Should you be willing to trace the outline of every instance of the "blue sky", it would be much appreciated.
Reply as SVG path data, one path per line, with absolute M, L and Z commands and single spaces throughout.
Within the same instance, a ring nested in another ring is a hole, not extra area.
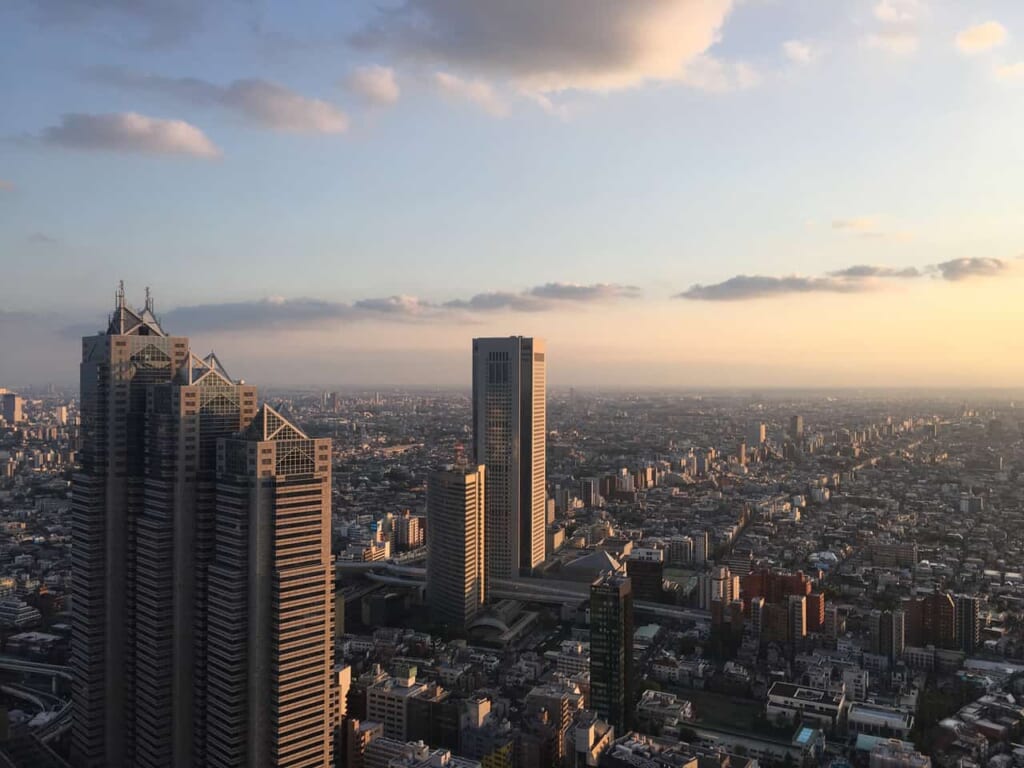
M 565 364 L 552 379 L 701 384 L 917 383 L 944 371 L 954 383 L 1012 383 L 1024 375 L 1018 356 L 1003 352 L 997 372 L 964 373 L 1010 343 L 1002 333 L 981 351 L 968 333 L 956 344 L 936 330 L 950 323 L 982 332 L 980 307 L 1014 318 L 1023 195 L 1015 170 L 1024 167 L 1024 6 L 1013 0 L 419 0 L 404 3 L 109 0 L 12 0 L 0 13 L 0 327 L 0 380 L 74 379 L 75 333 L 103 318 L 116 280 L 154 288 L 159 310 L 257 376 L 278 377 L 280 369 L 264 360 L 267 343 L 289 349 L 298 376 L 313 384 L 423 382 L 425 371 L 384 361 L 388 354 L 413 361 L 440 354 L 459 361 L 472 334 L 525 332 L 544 335 Z M 836 360 L 829 339 L 851 337 L 859 327 L 877 334 L 885 371 L 864 375 L 875 359 Z M 796 330 L 768 343 L 750 333 L 765 316 Z M 903 336 L 883 331 L 893 307 L 926 323 L 902 322 Z M 458 371 L 426 374 L 431 383 L 461 383 Z M 871 266 L 855 276 L 833 274 L 853 266 Z

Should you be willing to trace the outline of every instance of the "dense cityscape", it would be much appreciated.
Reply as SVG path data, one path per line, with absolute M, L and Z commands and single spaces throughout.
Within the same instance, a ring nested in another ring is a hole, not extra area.
M 39 387 L 0 392 L 0 581 L 2 766 L 300 766 L 493 768 L 835 766 L 1024 766 L 1024 621 L 1024 428 L 1024 417 L 1009 394 L 993 391 L 612 391 L 548 388 L 546 371 L 559 363 L 539 338 L 466 338 L 466 387 L 455 390 L 267 390 L 231 377 L 230 349 L 200 357 L 160 322 L 148 296 L 140 311 L 121 288 L 106 332 L 84 338 L 80 388 Z

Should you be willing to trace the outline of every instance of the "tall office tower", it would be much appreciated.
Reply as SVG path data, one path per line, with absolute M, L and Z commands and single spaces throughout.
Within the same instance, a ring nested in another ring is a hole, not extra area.
M 23 422 L 23 399 L 17 394 L 8 392 L 4 392 L 0 397 L 0 413 L 8 425 L 15 425 Z
M 171 382 L 148 387 L 144 429 L 145 472 L 143 505 L 134 523 L 135 539 L 129 559 L 134 565 L 134 621 L 129 634 L 134 671 L 131 725 L 134 738 L 128 761 L 133 765 L 157 766 L 202 765 L 205 728 L 206 579 L 213 552 L 216 506 L 215 487 L 218 438 L 233 436 L 250 423 L 256 412 L 256 388 L 232 381 L 214 354 L 201 359 L 192 353 Z
M 219 440 L 217 451 L 217 510 L 213 561 L 209 569 L 206 676 L 206 761 L 211 768 L 282 766 L 318 768 L 330 764 L 332 752 L 331 713 L 333 654 L 333 582 L 330 535 L 331 464 L 330 439 L 311 439 L 269 406 L 264 404 L 250 425 L 235 438 Z
M 902 610 L 890 611 L 873 610 L 869 615 L 869 624 L 872 652 L 886 657 L 891 661 L 896 661 L 902 658 L 905 645 L 905 615 Z
M 788 599 L 789 631 L 789 637 L 792 642 L 796 642 L 802 640 L 807 635 L 807 597 L 800 595 L 791 595 Z
M 966 595 L 957 595 L 956 600 L 956 633 L 962 650 L 969 655 L 975 653 L 981 643 L 980 599 L 976 596 Z
M 702 565 L 706 563 L 710 556 L 710 549 L 709 534 L 707 530 L 703 530 L 696 533 L 693 538 L 695 542 L 694 555 L 694 563 L 698 565 Z
M 760 638 L 763 627 L 763 618 L 765 603 L 764 597 L 756 597 L 750 600 L 750 605 L 751 629 L 754 636 Z
M 453 468 L 432 473 L 428 481 L 427 520 L 430 540 L 427 568 L 427 599 L 434 621 L 463 629 L 485 601 L 484 545 L 485 539 L 485 466 L 471 468 Z
M 803 416 L 798 414 L 791 417 L 790 422 L 789 434 L 791 439 L 795 441 L 798 441 L 802 439 L 804 435 L 804 431 Z
M 825 611 L 825 620 L 824 631 L 825 637 L 832 642 L 838 638 L 839 630 L 839 615 L 837 606 L 833 604 L 827 604 Z
M 71 762 L 78 768 L 120 768 L 133 759 L 135 690 L 136 521 L 142 512 L 145 494 L 145 428 L 148 385 L 171 382 L 188 357 L 188 339 L 168 336 L 156 320 L 149 296 L 141 313 L 127 305 L 122 284 L 106 331 L 83 338 L 80 373 L 81 467 L 73 480 L 72 522 L 73 624 L 71 663 L 74 672 Z
M 590 643 L 591 707 L 619 733 L 626 733 L 631 723 L 632 701 L 633 631 L 633 597 L 630 579 L 620 573 L 605 573 L 591 585 L 590 608 Z
M 545 561 L 546 439 L 546 374 L 545 347 L 542 340 L 520 337 L 480 338 L 473 340 L 473 423 L 475 464 L 486 466 L 486 495 L 487 501 L 485 551 L 488 583 L 529 573 Z
M 762 422 L 758 422 L 753 425 L 751 429 L 750 440 L 751 444 L 756 448 L 762 446 L 766 441 L 766 425 Z

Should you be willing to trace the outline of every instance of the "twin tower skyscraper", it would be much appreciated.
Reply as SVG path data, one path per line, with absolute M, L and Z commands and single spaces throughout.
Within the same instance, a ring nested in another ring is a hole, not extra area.
M 215 355 L 200 358 L 191 352 L 187 338 L 167 335 L 157 321 L 148 295 L 142 312 L 127 306 L 122 286 L 106 332 L 83 338 L 80 401 L 81 424 L 80 469 L 73 480 L 72 615 L 73 716 L 71 757 L 74 768 L 252 768 L 274 766 L 321 768 L 330 764 L 336 710 L 332 693 L 334 614 L 330 533 L 331 459 L 330 439 L 311 439 L 269 405 L 258 406 L 256 388 L 231 379 Z
M 141 312 L 127 304 L 122 285 L 106 331 L 83 338 L 80 374 L 80 468 L 72 482 L 72 621 L 73 715 L 71 757 L 74 768 L 323 768 L 331 764 L 333 734 L 340 711 L 332 678 L 334 666 L 334 584 L 331 551 L 331 440 L 310 438 L 273 407 L 258 404 L 256 388 L 231 378 L 216 355 L 195 356 L 187 338 L 168 335 L 157 321 L 149 295 Z M 438 510 L 461 510 L 463 518 L 428 513 L 433 587 L 462 589 L 462 610 L 483 599 L 485 580 L 509 579 L 538 567 L 545 559 L 546 492 L 545 487 L 546 388 L 544 346 L 537 340 L 515 337 L 473 341 L 473 421 L 476 473 L 464 473 L 458 487 L 431 486 L 428 504 Z
M 438 622 L 463 627 L 485 600 L 494 583 L 529 574 L 546 560 L 546 351 L 542 340 L 522 337 L 474 338 L 472 350 L 472 389 L 473 468 L 458 467 L 433 474 L 428 491 L 427 526 L 429 544 L 427 598 Z

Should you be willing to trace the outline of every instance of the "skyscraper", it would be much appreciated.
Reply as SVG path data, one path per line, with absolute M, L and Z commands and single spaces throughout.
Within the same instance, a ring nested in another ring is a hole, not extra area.
M 0 395 L 0 414 L 8 425 L 15 425 L 20 423 L 23 419 L 23 400 L 19 395 L 9 392 L 2 392 Z
M 205 727 L 206 577 L 214 546 L 215 482 L 218 439 L 233 435 L 250 423 L 256 412 L 256 387 L 233 382 L 213 353 L 202 360 L 192 353 L 170 383 L 148 387 L 144 427 L 145 475 L 142 507 L 134 519 L 134 543 L 129 549 L 129 561 L 133 574 L 133 617 L 127 629 L 134 671 L 130 712 L 132 740 L 128 764 L 166 767 L 202 763 Z
M 321 670 L 325 689 L 332 664 L 329 486 L 330 441 L 311 441 L 281 419 L 269 450 L 253 436 L 278 414 L 266 408 L 256 424 L 256 388 L 232 380 L 214 354 L 201 359 L 189 351 L 187 338 L 168 336 L 157 321 L 149 294 L 142 312 L 127 306 L 122 286 L 106 332 L 84 338 L 81 371 L 81 467 L 73 484 L 73 716 L 71 757 L 76 768 L 160 767 L 261 764 L 324 765 L 325 752 L 310 744 L 321 716 L 329 717 L 330 698 L 316 699 Z M 209 694 L 224 692 L 224 658 L 241 663 L 247 674 L 230 702 Z M 253 717 L 226 737 L 222 720 L 237 704 Z M 232 738 L 255 749 L 223 760 L 223 742 Z M 233 481 L 251 469 L 255 479 L 248 487 Z M 234 516 L 240 505 L 253 512 L 252 518 Z M 242 581 L 226 584 L 224 573 L 239 574 Z M 242 455 L 225 450 L 228 444 L 242 444 Z M 285 748 L 274 749 L 285 736 L 295 736 Z M 225 621 L 241 636 L 224 634 Z M 212 565 L 220 582 L 210 588 Z
M 484 545 L 485 535 L 485 467 L 479 466 L 474 468 L 457 468 L 435 472 L 429 478 L 427 504 L 427 523 L 430 540 L 427 568 L 427 598 L 433 620 L 463 629 L 485 601 Z
M 219 440 L 217 451 L 217 498 L 216 547 L 210 568 L 207 667 L 207 763 L 213 768 L 270 766 L 328 766 L 332 752 L 331 713 L 331 674 L 334 656 L 331 545 L 331 439 L 312 439 L 265 403 L 250 426 L 237 437 Z
M 977 596 L 961 594 L 957 596 L 955 605 L 956 611 L 956 633 L 961 649 L 968 654 L 974 654 L 981 644 L 981 619 L 980 614 L 981 600 Z
M 494 579 L 506 579 L 530 572 L 545 560 L 546 449 L 546 367 L 544 342 L 538 339 L 509 337 L 505 338 L 479 338 L 473 340 L 473 423 L 475 464 L 486 466 L 486 512 L 485 555 L 488 584 Z
M 267 404 L 263 406 L 247 429 L 236 437 L 218 442 L 216 544 L 209 575 L 208 606 L 206 763 L 213 768 L 251 768 L 284 765 L 300 768 L 329 765 L 332 756 L 331 675 L 333 664 L 333 581 L 330 534 L 331 464 L 330 439 L 311 439 Z
M 902 658 L 905 645 L 905 613 L 901 610 L 874 610 L 869 615 L 869 627 L 871 635 L 871 646 L 872 652 L 886 657 L 891 661 L 895 662 Z
M 81 427 L 80 469 L 73 479 L 72 523 L 73 623 L 71 662 L 74 672 L 73 692 L 72 763 L 79 768 L 119 768 L 133 758 L 134 720 L 128 716 L 134 707 L 134 647 L 136 558 L 135 523 L 142 510 L 145 494 L 145 428 L 148 385 L 170 382 L 189 356 L 187 338 L 167 336 L 156 320 L 149 296 L 141 313 L 127 306 L 123 285 L 117 290 L 115 308 L 105 332 L 83 338 L 80 373 Z
M 804 431 L 803 416 L 798 414 L 792 416 L 790 420 L 789 434 L 791 439 L 798 442 L 803 439 Z
M 591 707 L 612 725 L 617 733 L 625 733 L 631 724 L 633 647 L 633 595 L 630 579 L 620 573 L 605 573 L 591 585 L 590 610 L 590 643 Z

